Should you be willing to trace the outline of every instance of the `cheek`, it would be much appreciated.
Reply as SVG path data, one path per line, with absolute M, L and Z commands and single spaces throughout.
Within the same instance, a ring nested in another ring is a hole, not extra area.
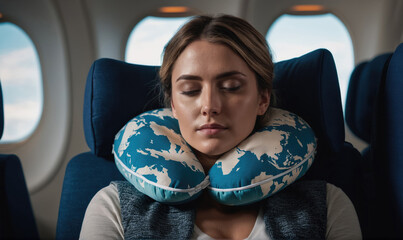
M 231 110 L 230 117 L 235 128 L 238 133 L 244 137 L 248 136 L 255 126 L 256 120 L 259 113 L 259 103 L 257 97 L 249 97 L 247 98 L 243 98 L 232 103 L 230 108 Z
M 229 106 L 234 114 L 240 115 L 244 117 L 252 116 L 257 115 L 259 106 L 259 102 L 257 97 L 256 96 L 251 94 L 240 98 L 231 99 L 234 101 L 229 102 Z
M 194 121 L 194 117 L 192 111 L 192 106 L 188 103 L 181 101 L 173 96 L 172 100 L 172 104 L 174 116 L 178 121 L 182 135 L 186 136 L 191 133 L 191 125 Z

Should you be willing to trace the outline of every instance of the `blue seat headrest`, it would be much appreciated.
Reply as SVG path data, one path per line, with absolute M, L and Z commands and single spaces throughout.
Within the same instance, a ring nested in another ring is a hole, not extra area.
M 137 65 L 111 59 L 100 59 L 95 61 L 91 67 L 87 78 L 84 101 L 84 111 L 83 116 L 85 137 L 88 145 L 93 153 L 97 156 L 113 160 L 112 151 L 112 147 L 114 136 L 128 120 L 145 111 L 157 108 L 162 107 L 159 90 L 157 88 L 159 81 L 157 77 L 159 67 Z
M 374 213 L 374 226 L 379 229 L 378 236 L 384 236 L 392 238 L 400 238 L 403 234 L 403 173 L 402 175 L 403 167 L 403 110 L 402 106 L 403 100 L 403 96 L 402 92 L 403 86 L 403 42 L 397 48 L 391 57 L 387 71 L 386 78 L 382 80 L 380 86 L 376 104 L 377 104 L 374 120 L 375 131 L 371 137 L 371 159 L 373 164 L 375 185 L 373 189 L 376 201 L 372 209 Z M 380 209 L 379 206 L 385 206 Z
M 303 118 L 313 129 L 319 141 L 318 148 L 329 149 L 333 152 L 337 152 L 342 149 L 344 142 L 344 125 L 339 86 L 336 69 L 332 54 L 327 49 L 319 49 L 299 57 L 281 62 L 275 64 L 274 90 L 279 100 L 276 106 L 292 112 Z
M 374 114 L 375 102 L 379 86 L 382 79 L 386 77 L 386 72 L 392 53 L 387 53 L 375 57 L 373 60 L 361 63 L 356 67 L 351 76 L 348 91 L 346 105 L 346 123 L 354 134 L 369 144 L 371 137 L 371 130 L 373 114 Z

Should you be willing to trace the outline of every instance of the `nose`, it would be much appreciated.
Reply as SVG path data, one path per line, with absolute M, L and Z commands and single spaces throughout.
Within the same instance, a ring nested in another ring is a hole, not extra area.
M 222 101 L 220 96 L 218 92 L 213 89 L 208 87 L 208 88 L 203 89 L 202 93 L 201 102 L 201 115 L 209 117 L 220 114 L 222 106 Z

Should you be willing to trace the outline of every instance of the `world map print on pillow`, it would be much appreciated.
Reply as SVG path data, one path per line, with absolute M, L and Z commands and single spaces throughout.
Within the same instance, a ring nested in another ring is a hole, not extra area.
M 206 188 L 218 202 L 228 205 L 243 205 L 252 203 L 268 197 L 286 187 L 305 174 L 313 162 L 316 149 L 316 141 L 313 131 L 306 122 L 296 115 L 287 111 L 271 107 L 267 125 L 254 133 L 233 149 L 221 156 L 206 176 L 202 166 L 180 133 L 178 122 L 173 116 L 170 109 L 165 108 L 146 112 L 130 120 L 118 133 L 115 138 L 113 149 L 116 165 L 125 178 L 141 192 L 158 201 L 173 204 L 178 204 L 193 200 Z

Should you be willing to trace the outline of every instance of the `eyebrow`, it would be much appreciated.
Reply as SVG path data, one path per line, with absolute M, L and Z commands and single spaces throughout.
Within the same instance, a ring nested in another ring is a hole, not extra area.
M 229 71 L 227 72 L 221 73 L 216 76 L 215 75 L 215 79 L 221 79 L 229 77 L 236 75 L 241 75 L 245 77 L 247 76 L 243 73 L 238 71 Z M 202 78 L 200 76 L 188 74 L 186 74 L 179 76 L 176 80 L 176 81 L 183 80 L 202 80 Z

